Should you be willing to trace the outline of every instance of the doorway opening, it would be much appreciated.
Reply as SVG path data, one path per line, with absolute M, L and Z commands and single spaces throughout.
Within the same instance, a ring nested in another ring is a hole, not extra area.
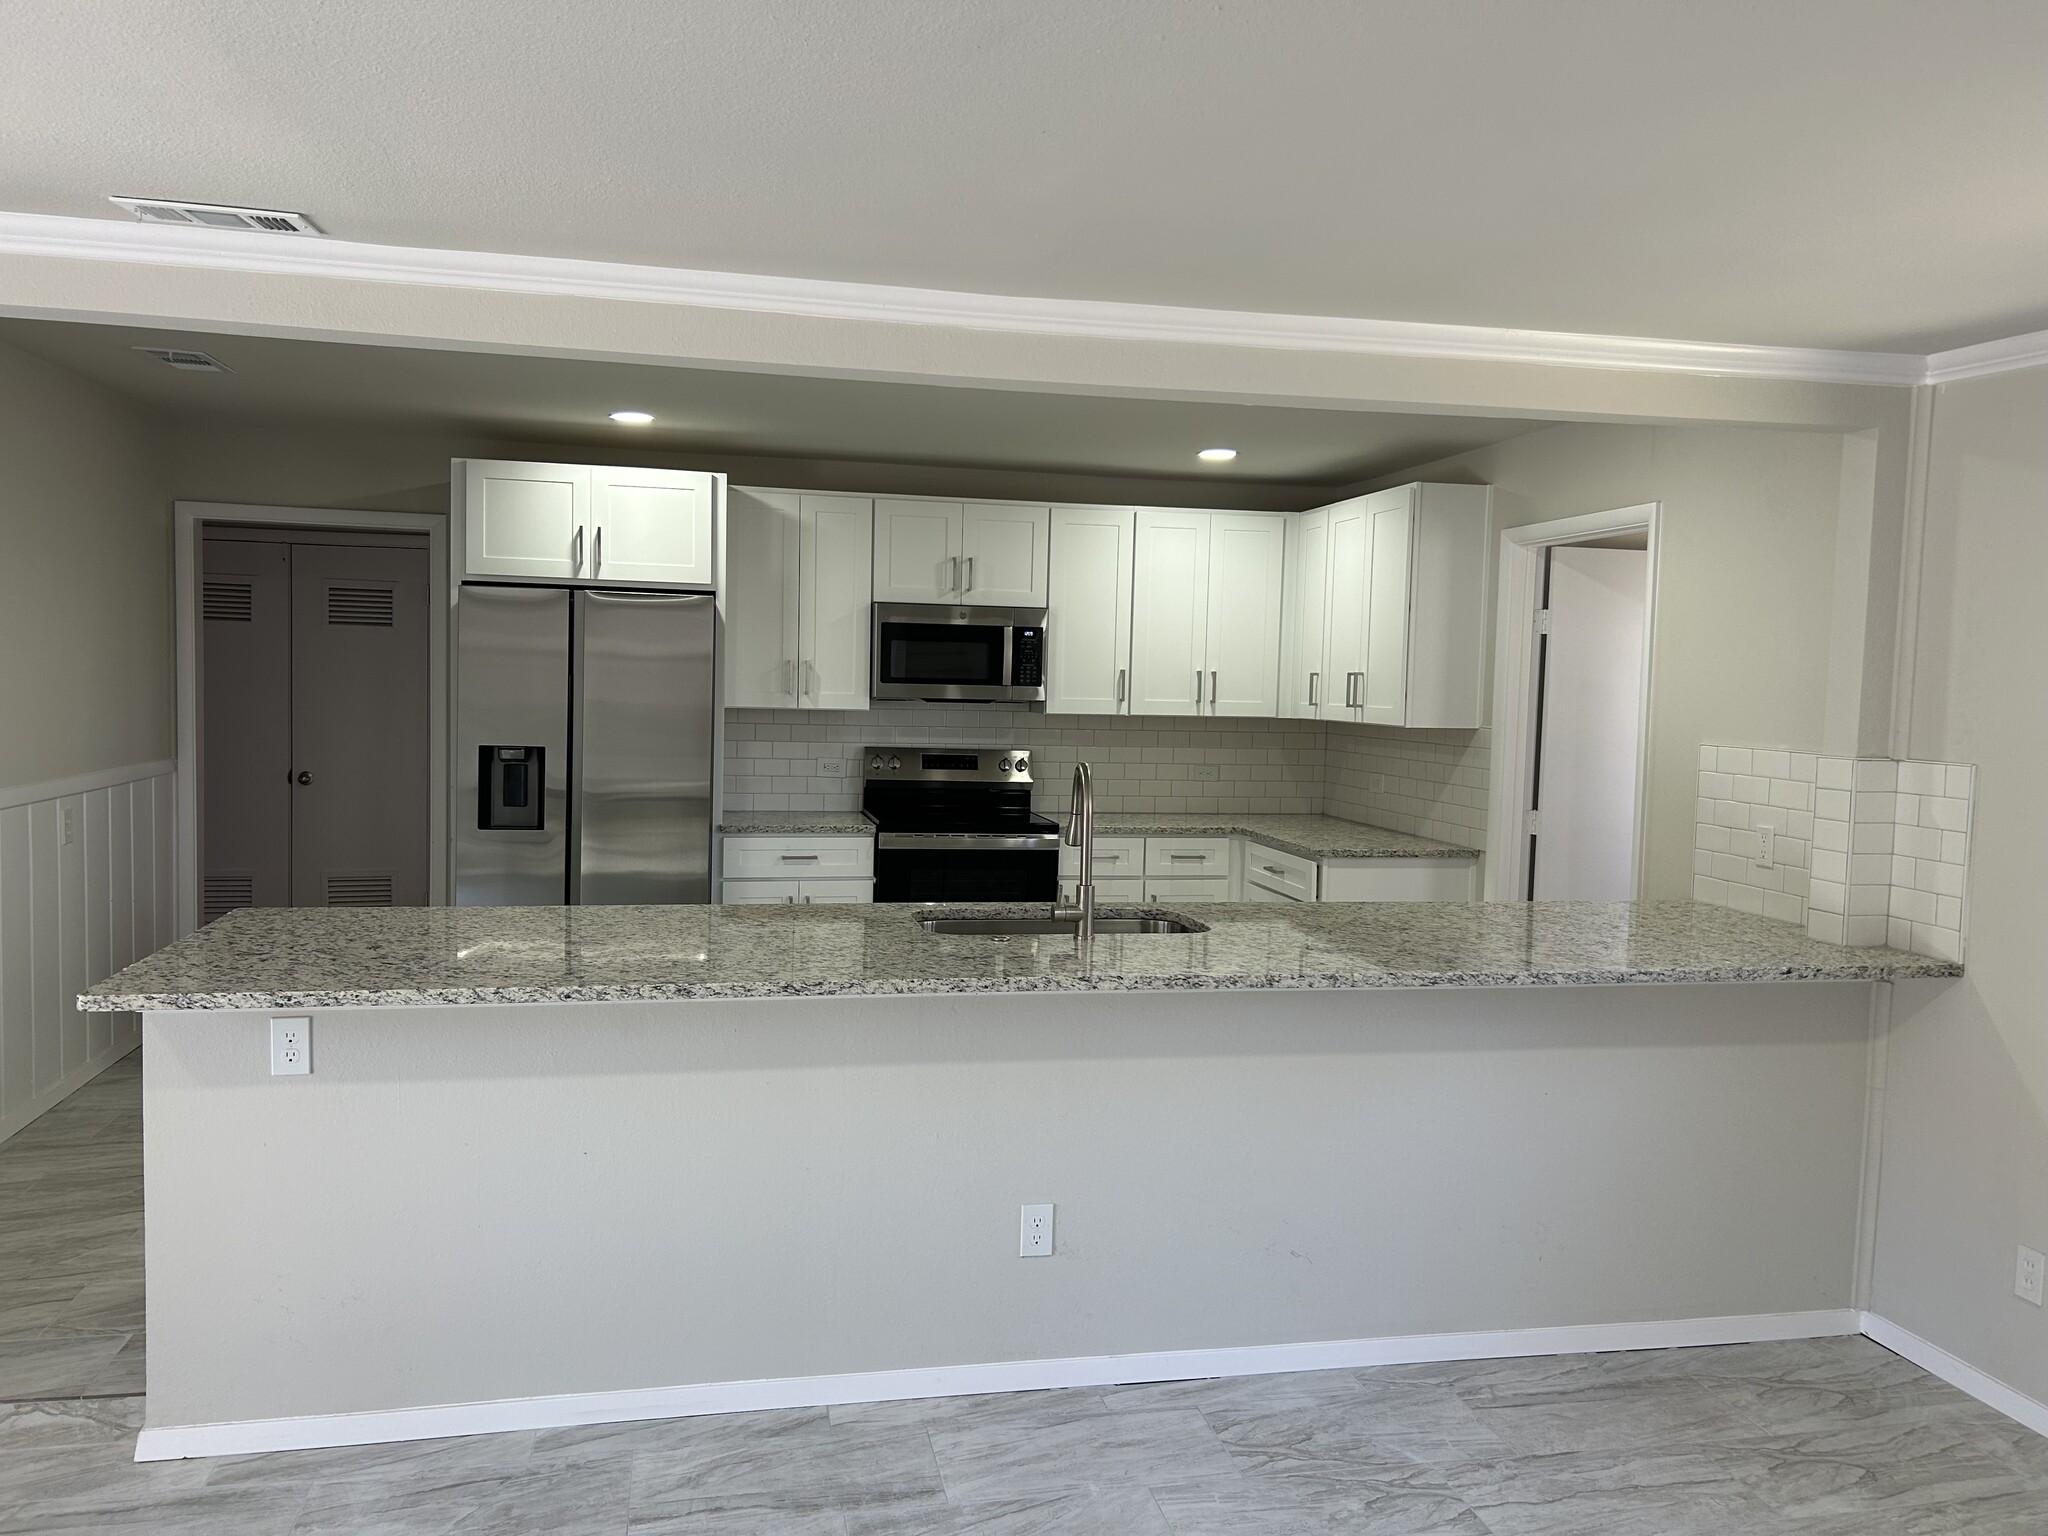
M 186 932 L 241 906 L 395 906 L 439 903 L 445 892 L 446 596 L 445 520 L 428 516 L 182 504 L 177 508 L 180 928 Z
M 1502 535 L 1495 677 L 1497 770 L 1493 785 L 1486 895 L 1489 900 L 1629 900 L 1641 893 L 1658 508 L 1648 504 L 1507 530 Z

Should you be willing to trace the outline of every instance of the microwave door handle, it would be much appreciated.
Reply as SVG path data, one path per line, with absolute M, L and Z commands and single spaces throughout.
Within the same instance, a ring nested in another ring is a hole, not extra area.
M 1014 685 L 1015 672 L 1013 653 L 1014 649 L 1015 629 L 1013 625 L 1006 623 L 1001 626 L 1002 640 L 1001 684 L 1006 690 Z

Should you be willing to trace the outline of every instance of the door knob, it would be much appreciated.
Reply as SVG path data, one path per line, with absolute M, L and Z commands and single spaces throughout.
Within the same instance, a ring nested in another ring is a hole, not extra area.
M 301 771 L 296 774 L 296 782 L 303 786 L 313 784 L 313 774 L 309 771 Z

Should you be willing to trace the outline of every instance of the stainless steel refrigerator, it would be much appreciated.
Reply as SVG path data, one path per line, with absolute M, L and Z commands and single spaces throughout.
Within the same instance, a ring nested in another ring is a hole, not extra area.
M 457 905 L 661 904 L 709 902 L 710 889 L 714 707 L 713 598 L 707 594 L 463 584 L 456 605 L 455 901 Z

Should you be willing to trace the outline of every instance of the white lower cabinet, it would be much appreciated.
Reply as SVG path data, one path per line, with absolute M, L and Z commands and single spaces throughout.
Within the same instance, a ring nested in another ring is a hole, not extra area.
M 1473 859 L 1391 859 L 1325 860 L 1321 866 L 1321 900 L 1328 902 L 1419 901 L 1469 902 L 1476 899 L 1474 888 L 1477 864 Z
M 873 902 L 873 840 L 868 837 L 733 835 L 722 838 L 722 904 L 848 904 Z
M 1225 902 L 1230 899 L 1230 881 L 1226 878 L 1190 878 L 1148 878 L 1145 882 L 1145 899 L 1150 902 L 1203 903 Z
M 1314 902 L 1319 896 L 1318 868 L 1317 862 L 1246 840 L 1242 845 L 1244 896 L 1246 901 L 1283 900 Z

